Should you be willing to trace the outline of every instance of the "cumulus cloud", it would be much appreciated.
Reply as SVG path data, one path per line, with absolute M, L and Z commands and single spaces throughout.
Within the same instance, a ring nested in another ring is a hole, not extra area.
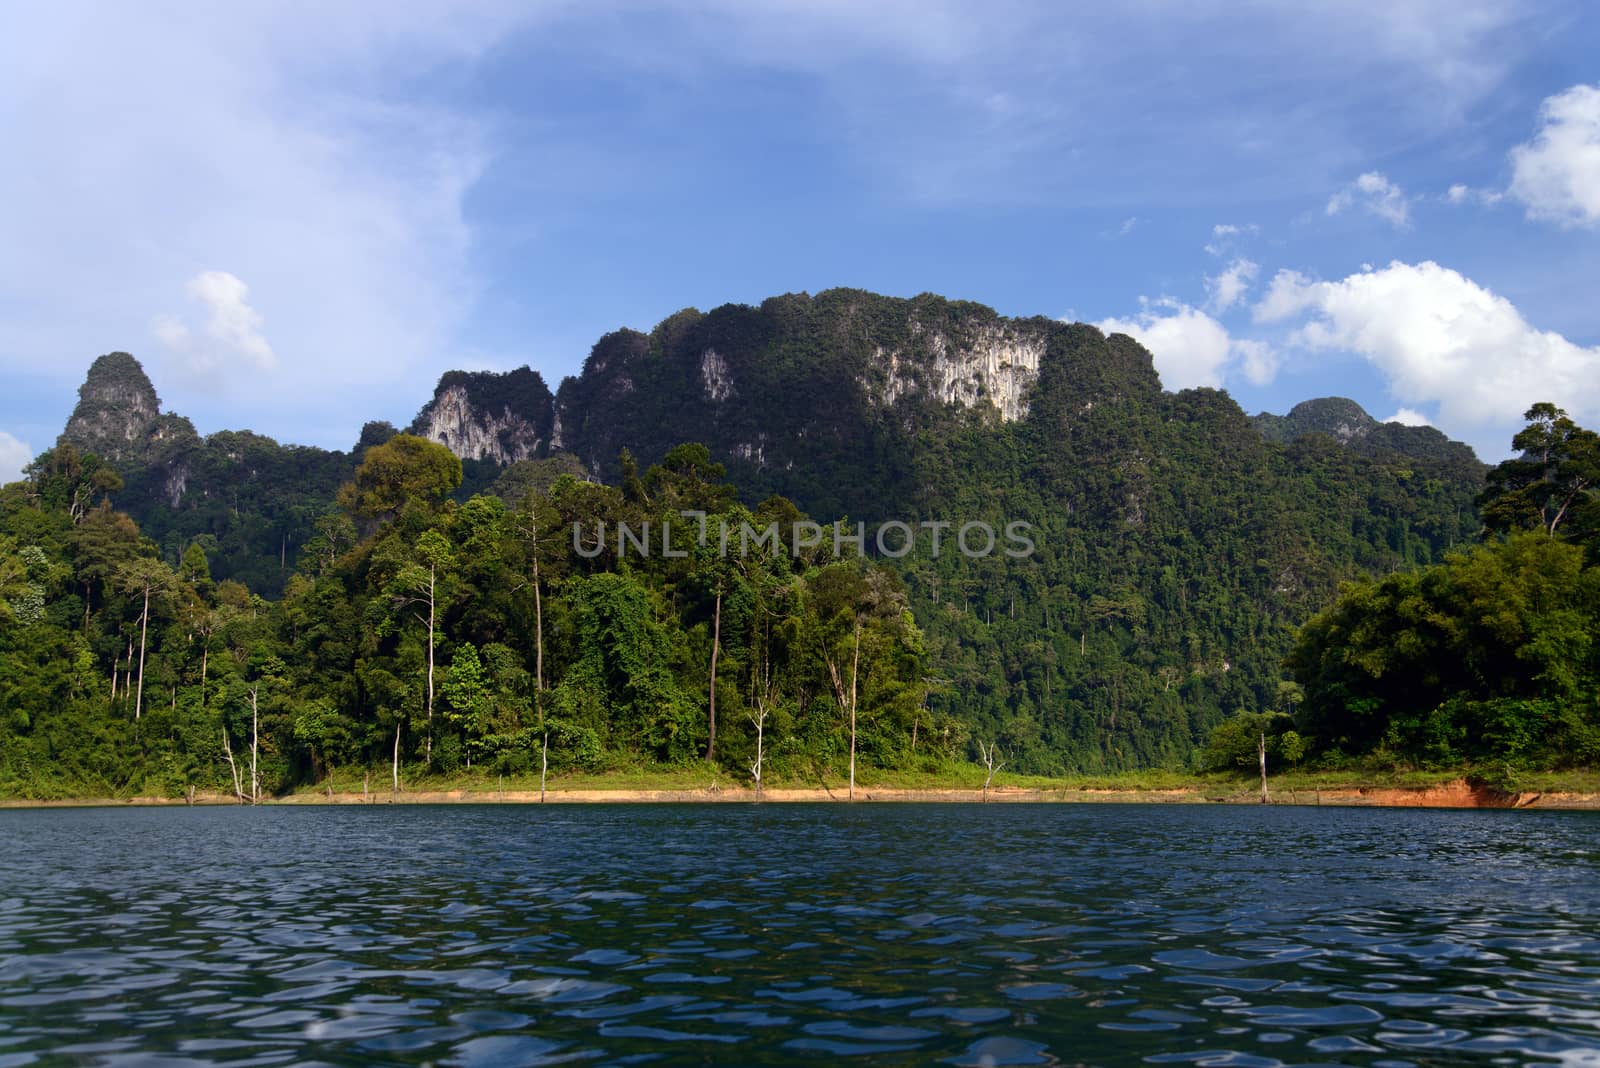
M 213 270 L 200 273 L 188 282 L 186 289 L 190 297 L 208 310 L 209 316 L 199 334 L 193 333 L 183 321 L 171 316 L 159 316 L 152 325 L 153 334 L 173 352 L 185 358 L 190 369 L 204 375 L 243 363 L 264 371 L 277 367 L 278 360 L 262 331 L 264 319 L 248 302 L 248 286 L 230 272 Z
M 1406 407 L 1401 407 L 1384 421 L 1390 423 L 1396 423 L 1406 426 L 1414 427 L 1431 426 L 1431 422 L 1426 415 L 1414 409 Z
M 1580 419 L 1600 415 L 1600 347 L 1582 347 L 1557 333 L 1535 329 L 1509 301 L 1456 272 L 1430 261 L 1412 265 L 1396 261 L 1381 269 L 1355 274 L 1338 281 L 1314 281 L 1294 271 L 1279 271 L 1253 312 L 1258 322 L 1299 322 L 1290 342 L 1315 350 L 1344 350 L 1364 356 L 1385 376 L 1390 393 L 1401 403 L 1434 407 L 1439 428 L 1478 447 L 1486 455 L 1502 455 L 1523 412 L 1534 402 L 1548 400 L 1561 404 Z
M 1402 189 L 1377 171 L 1362 174 L 1352 183 L 1332 196 L 1326 206 L 1326 215 L 1336 215 L 1356 205 L 1397 227 L 1407 226 L 1409 219 L 1409 206 Z
M 1238 363 L 1248 379 L 1258 384 L 1269 381 L 1276 370 L 1276 360 L 1269 346 L 1262 342 L 1232 339 L 1226 327 L 1201 309 L 1167 298 L 1153 301 L 1142 298 L 1143 310 L 1132 318 L 1110 318 L 1094 324 L 1106 334 L 1121 333 L 1132 337 L 1150 351 L 1165 389 L 1174 390 L 1197 387 L 1220 387 L 1231 367 Z
M 1218 312 L 1226 311 L 1240 301 L 1257 275 L 1259 268 L 1257 264 L 1247 259 L 1234 259 L 1219 275 L 1206 277 L 1205 284 L 1210 297 L 1209 305 Z
M 20 476 L 22 470 L 33 458 L 33 450 L 27 443 L 4 431 L 0 431 L 0 485 L 17 480 Z
M 1541 124 L 1532 140 L 1511 150 L 1513 176 L 1508 194 L 1525 204 L 1527 217 L 1569 227 L 1594 227 L 1600 224 L 1600 86 L 1578 85 L 1544 100 L 1540 114 Z

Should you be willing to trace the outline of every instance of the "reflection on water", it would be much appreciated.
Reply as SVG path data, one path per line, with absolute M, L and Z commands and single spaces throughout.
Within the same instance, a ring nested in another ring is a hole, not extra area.
M 0 811 L 0 1068 L 29 1064 L 159 1065 L 652 1063 L 1095 1064 L 1600 1064 L 1600 817 L 1595 814 L 1108 806 L 562 806 Z

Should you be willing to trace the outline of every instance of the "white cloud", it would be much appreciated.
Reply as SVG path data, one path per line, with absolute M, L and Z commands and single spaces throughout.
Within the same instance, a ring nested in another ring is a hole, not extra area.
M 1414 409 L 1406 407 L 1401 407 L 1383 422 L 1396 423 L 1406 426 L 1413 427 L 1433 426 L 1431 422 L 1426 415 Z
M 1253 339 L 1234 339 L 1233 348 L 1239 359 L 1239 367 L 1246 380 L 1257 386 L 1264 386 L 1270 384 L 1276 376 L 1280 363 L 1279 353 L 1267 342 Z
M 520 18 L 498 0 L 471 0 L 461 7 L 425 0 L 391 10 L 347 5 L 227 4 L 179 20 L 130 7 L 74 8 L 72 2 L 33 9 L 0 38 L 0 96 L 29 105 L 3 109 L 8 153 L 29 166 L 0 168 L 0 300 L 28 314 L 0 317 L 0 362 L 42 378 L 60 376 L 64 404 L 95 354 L 126 348 L 142 359 L 169 408 L 194 417 L 204 430 L 248 425 L 289 439 L 347 446 L 362 418 L 414 410 L 420 390 L 461 348 L 458 333 L 480 283 L 472 266 L 463 198 L 485 166 L 486 120 L 426 95 L 395 95 L 401 69 L 420 82 L 457 75 Z M 273 389 L 252 394 L 245 405 L 216 399 L 195 372 L 228 366 L 265 367 L 277 361 Z M 270 345 L 252 308 L 270 315 Z M 198 305 L 176 317 L 184 293 Z M 349 408 L 356 389 L 364 390 L 359 412 Z
M 174 353 L 185 358 L 190 370 L 206 376 L 228 369 L 242 362 L 260 370 L 269 370 L 277 366 L 278 360 L 262 331 L 264 319 L 248 302 L 248 288 L 243 281 L 228 272 L 211 270 L 200 273 L 190 280 L 186 288 L 189 296 L 210 311 L 201 336 L 191 332 L 185 323 L 173 316 L 159 316 L 152 325 L 153 334 Z
M 1259 227 L 1255 224 L 1239 224 L 1219 223 L 1212 226 L 1212 240 L 1203 246 L 1205 251 L 1210 255 L 1220 257 L 1226 254 L 1236 246 L 1236 239 L 1259 234 Z
M 1250 260 L 1240 258 L 1235 260 L 1216 276 L 1206 276 L 1205 285 L 1210 296 L 1209 305 L 1218 312 L 1226 311 L 1240 301 L 1259 271 L 1258 265 Z
M 1094 324 L 1106 334 L 1121 333 L 1132 337 L 1149 350 L 1164 387 L 1173 391 L 1201 386 L 1220 387 L 1233 364 L 1239 363 L 1247 378 L 1258 385 L 1270 380 L 1276 369 L 1276 359 L 1269 346 L 1262 342 L 1235 340 L 1221 323 L 1200 309 L 1168 298 L 1152 301 L 1142 298 L 1143 311 L 1129 319 L 1110 318 Z
M 1600 347 L 1585 348 L 1556 333 L 1533 328 L 1510 302 L 1454 271 L 1430 261 L 1414 265 L 1396 261 L 1379 270 L 1355 274 L 1335 282 L 1313 281 L 1295 271 L 1279 271 L 1254 313 L 1259 322 L 1303 320 L 1290 341 L 1315 350 L 1344 350 L 1360 354 L 1381 371 L 1393 396 L 1403 404 L 1434 407 L 1439 427 L 1490 456 L 1505 454 L 1511 433 L 1530 404 L 1547 400 L 1563 405 L 1578 419 L 1600 416 Z
M 673 267 L 665 282 L 651 261 L 597 313 L 558 285 L 540 286 L 526 266 L 581 259 L 619 232 L 652 232 L 639 189 L 703 181 L 707 158 L 752 156 L 737 111 L 802 97 L 820 161 L 834 173 L 861 174 L 858 208 L 920 200 L 942 204 L 1069 201 L 1101 210 L 1107 224 L 1174 203 L 1249 203 L 1349 159 L 1354 145 L 1410 143 L 1438 133 L 1489 96 L 1532 47 L 1519 26 L 1538 21 L 1518 0 L 1417 0 L 1373 7 L 1328 0 L 1286 5 L 1147 0 L 1109 17 L 1070 5 L 983 5 L 970 0 L 770 0 L 594 0 L 418 0 L 400 5 L 242 1 L 184 9 L 63 1 L 17 8 L 0 37 L 0 120 L 7 157 L 27 164 L 0 168 L 0 366 L 60 388 L 65 408 L 88 360 L 109 348 L 134 348 L 195 274 L 217 264 L 250 283 L 250 305 L 267 313 L 276 387 L 239 406 L 172 379 L 193 357 L 163 347 L 205 336 L 204 320 L 164 321 L 145 361 L 169 405 L 208 428 L 248 425 L 293 439 L 345 446 L 359 417 L 409 415 L 438 371 L 506 338 L 551 370 L 643 306 L 749 298 L 700 261 Z M 606 91 L 574 97 L 560 88 L 593 69 L 606 71 Z M 1147 72 L 1183 68 L 1184 106 L 1174 108 L 1171 85 Z M 793 281 L 777 267 L 763 275 L 775 289 Z M 686 134 L 676 155 L 659 130 Z M 9 422 L 36 440 L 46 431 Z
M 1532 141 L 1512 149 L 1513 178 L 1508 193 L 1526 206 L 1527 217 L 1570 227 L 1594 227 L 1600 224 L 1600 86 L 1578 85 L 1546 99 L 1541 108 L 1541 124 Z
M 1402 189 L 1378 172 L 1362 173 L 1353 183 L 1331 196 L 1326 206 L 1326 215 L 1334 216 L 1356 204 L 1368 212 L 1398 227 L 1406 226 L 1409 221 L 1409 206 Z
M 0 485 L 14 481 L 20 477 L 22 468 L 32 461 L 34 455 L 31 446 L 5 431 L 0 431 Z
M 1473 203 L 1485 205 L 1495 205 L 1503 199 L 1505 194 L 1495 190 L 1471 187 L 1457 182 L 1449 187 L 1443 197 L 1445 201 L 1453 205 Z

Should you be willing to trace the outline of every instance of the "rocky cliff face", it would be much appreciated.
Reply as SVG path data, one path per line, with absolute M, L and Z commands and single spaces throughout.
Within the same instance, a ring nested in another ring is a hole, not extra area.
M 150 433 L 161 414 L 159 397 L 138 361 L 128 353 L 114 352 L 94 360 L 79 391 L 79 400 L 59 439 L 83 451 L 91 452 L 112 463 L 125 463 L 143 459 L 147 451 Z
M 443 444 L 461 459 L 486 460 L 503 466 L 548 454 L 558 429 L 553 396 L 539 374 L 525 366 L 503 374 L 488 372 L 449 372 L 441 378 L 431 401 L 422 408 L 412 425 L 411 432 Z
M 891 407 L 903 397 L 919 396 L 934 402 L 966 408 L 993 406 L 1003 421 L 1017 421 L 1027 416 L 1029 392 L 1036 381 L 1046 345 L 1042 331 L 1030 325 L 1001 321 L 970 321 L 954 332 L 927 328 L 914 317 L 909 323 L 910 345 L 888 349 L 877 347 L 860 384 L 876 407 Z

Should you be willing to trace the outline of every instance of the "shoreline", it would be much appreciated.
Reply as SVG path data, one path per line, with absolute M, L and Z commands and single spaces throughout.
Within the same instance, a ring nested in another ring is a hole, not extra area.
M 751 788 L 739 787 L 686 789 L 642 789 L 550 788 L 542 803 L 538 789 L 430 789 L 369 792 L 305 792 L 264 799 L 262 805 L 328 806 L 410 804 L 483 804 L 774 803 L 850 803 L 844 791 L 821 787 L 776 787 L 764 790 L 759 798 Z M 1502 791 L 1461 779 L 1424 786 L 1346 785 L 1323 788 L 1268 790 L 1271 805 L 1355 807 L 1600 810 L 1600 792 Z M 1258 789 L 1251 786 L 1232 788 L 1189 786 L 1144 789 L 1101 787 L 991 787 L 986 796 L 981 788 L 858 787 L 855 803 L 1138 804 L 1210 804 L 1261 805 Z M 232 794 L 198 793 L 193 800 L 148 796 L 126 798 L 0 799 L 0 809 L 91 807 L 174 807 L 240 805 Z

